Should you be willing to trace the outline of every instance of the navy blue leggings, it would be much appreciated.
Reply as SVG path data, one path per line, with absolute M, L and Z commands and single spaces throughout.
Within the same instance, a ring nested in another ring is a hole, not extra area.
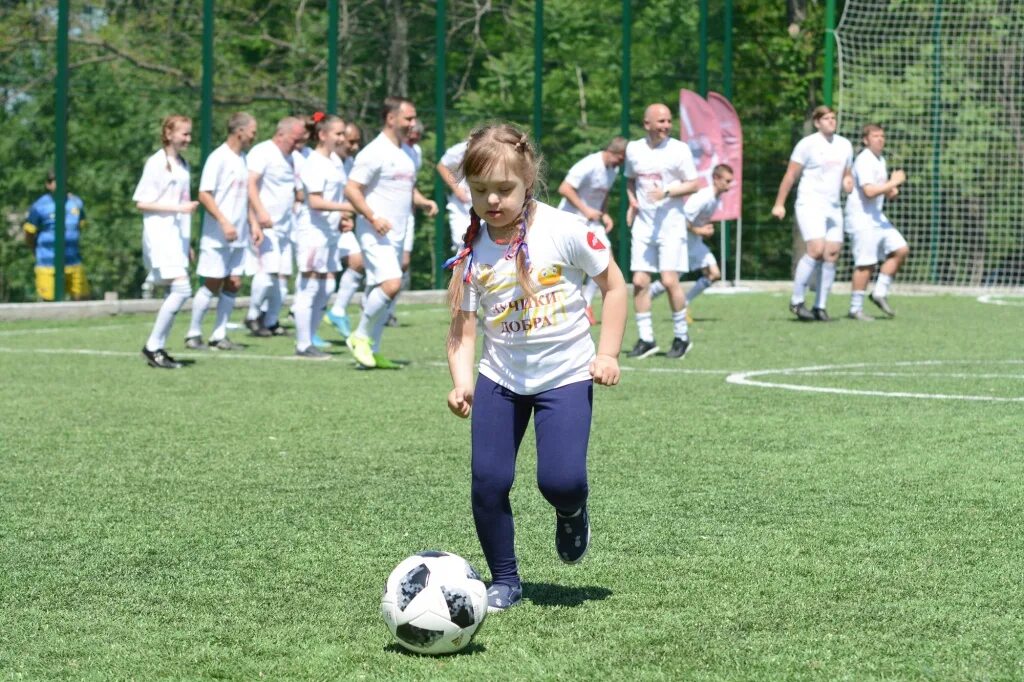
M 516 456 L 531 416 L 535 415 L 538 486 L 545 499 L 557 509 L 566 513 L 573 513 L 586 502 L 588 491 L 586 461 L 592 412 L 592 381 L 583 381 L 533 395 L 518 395 L 480 374 L 477 381 L 472 411 L 472 507 L 477 533 L 491 573 L 492 581 L 516 586 L 520 584 L 514 546 L 514 522 L 509 497 L 515 475 Z

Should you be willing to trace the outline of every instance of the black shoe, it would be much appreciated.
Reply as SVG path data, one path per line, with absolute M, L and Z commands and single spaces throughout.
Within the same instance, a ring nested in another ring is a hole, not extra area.
M 331 358 L 331 355 L 321 350 L 314 345 L 310 345 L 305 349 L 301 351 L 296 350 L 296 355 L 303 358 L 323 360 Z
M 272 336 L 287 336 L 288 334 L 287 330 L 279 324 L 275 324 L 275 325 L 266 328 Z
M 564 516 L 556 510 L 556 532 L 555 543 L 558 556 L 565 563 L 574 564 L 582 560 L 588 549 L 591 537 L 589 519 L 586 504 L 572 515 Z
M 215 341 L 211 339 L 209 342 L 210 349 L 224 351 L 235 351 L 245 349 L 244 345 L 235 343 L 226 337 L 225 338 Z
M 521 586 L 513 586 L 502 583 L 494 583 L 489 587 L 487 592 L 488 608 L 488 613 L 495 613 L 502 612 L 522 601 L 522 590 Z
M 875 297 L 873 293 L 869 297 L 872 302 L 889 317 L 895 317 L 895 312 L 889 304 L 886 297 Z
M 826 309 L 815 307 L 812 312 L 813 316 L 816 321 L 826 322 L 830 322 L 832 320 L 828 314 Z
M 805 307 L 804 302 L 794 304 L 792 302 L 789 307 L 790 311 L 801 321 L 812 321 L 816 319 L 813 313 Z
M 208 350 L 209 348 L 202 340 L 200 336 L 194 336 L 185 338 L 185 345 L 187 349 L 194 350 Z
M 399 327 L 400 325 L 398 318 L 394 315 L 390 315 L 384 326 L 391 327 Z
M 150 351 L 144 347 L 141 351 L 149 366 L 156 368 L 171 369 L 178 369 L 183 367 L 183 363 L 177 361 L 167 354 L 164 349 L 159 349 L 155 351 Z
M 263 327 L 259 319 L 246 319 L 244 323 L 246 328 L 250 331 L 250 335 L 263 338 L 270 337 L 273 335 L 271 331 Z
M 641 340 L 638 340 L 632 350 L 627 355 L 628 358 L 636 358 L 641 359 L 646 358 L 658 352 L 660 349 L 655 342 L 649 342 Z
M 682 358 L 692 349 L 693 343 L 688 339 L 682 339 L 677 337 L 673 341 L 671 349 L 666 353 L 666 357 L 671 359 Z

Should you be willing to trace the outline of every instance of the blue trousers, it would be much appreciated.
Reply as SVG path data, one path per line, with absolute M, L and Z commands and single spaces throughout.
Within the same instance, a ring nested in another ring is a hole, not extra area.
M 494 582 L 518 586 L 520 582 L 514 546 L 514 522 L 509 496 L 514 480 L 517 453 L 530 419 L 534 415 L 537 450 L 537 483 L 542 494 L 549 503 L 564 513 L 573 513 L 586 502 L 588 491 L 586 460 L 592 413 L 593 386 L 591 381 L 583 381 L 533 395 L 519 395 L 480 375 L 476 384 L 472 413 L 472 507 L 477 533 Z

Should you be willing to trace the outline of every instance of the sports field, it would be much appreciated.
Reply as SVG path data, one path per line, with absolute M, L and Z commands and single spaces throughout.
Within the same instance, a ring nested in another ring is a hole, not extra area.
M 393 645 L 377 610 L 384 578 L 404 556 L 428 547 L 462 554 L 486 574 L 469 511 L 468 424 L 448 414 L 444 343 L 448 317 L 442 306 L 399 306 L 403 326 L 385 333 L 386 353 L 411 363 L 402 371 L 356 371 L 341 345 L 327 363 L 293 359 L 293 339 L 247 340 L 249 349 L 236 353 L 178 354 L 187 320 L 178 316 L 169 351 L 196 364 L 181 371 L 150 370 L 138 354 L 153 320 L 149 315 L 66 322 L 4 323 L 0 336 L 0 679 L 581 679 L 731 680 L 1018 679 L 1024 677 L 1024 390 L 1024 306 L 985 304 L 971 297 L 893 297 L 899 317 L 873 323 L 795 323 L 781 294 L 704 295 L 692 306 L 694 351 L 684 360 L 625 360 L 622 385 L 598 389 L 590 455 L 593 545 L 582 565 L 561 565 L 553 549 L 553 513 L 534 487 L 534 446 L 527 436 L 513 493 L 525 602 L 487 620 L 467 651 L 441 659 L 408 654 Z M 656 331 L 663 348 L 671 341 L 665 302 L 656 300 Z M 848 299 L 836 295 L 831 306 L 837 318 Z

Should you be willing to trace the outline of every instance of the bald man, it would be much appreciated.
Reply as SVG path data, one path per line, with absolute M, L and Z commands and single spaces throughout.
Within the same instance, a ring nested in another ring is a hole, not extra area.
M 658 273 L 667 292 L 672 314 L 674 339 L 666 358 L 683 358 L 691 348 L 686 317 L 686 301 L 678 273 L 688 271 L 687 233 L 684 209 L 684 198 L 700 189 L 695 165 L 689 146 L 671 137 L 672 115 L 667 106 L 657 103 L 646 107 L 643 121 L 646 137 L 629 142 L 626 149 L 625 166 L 630 213 L 635 216 L 631 229 L 631 266 L 635 308 L 639 339 L 627 357 L 640 359 L 650 357 L 659 351 L 653 332 L 650 286 L 652 273 Z
M 248 177 L 248 196 L 253 243 L 262 236 L 262 240 L 258 249 L 258 269 L 252 283 L 252 296 L 246 325 L 255 336 L 282 335 L 285 331 L 278 323 L 282 300 L 279 278 L 285 282 L 292 273 L 292 255 L 290 237 L 292 226 L 293 206 L 296 200 L 294 163 L 291 154 L 308 136 L 304 121 L 294 117 L 285 117 L 279 121 L 273 137 L 254 146 L 247 155 Z M 265 299 L 269 303 L 261 324 L 258 318 L 260 307 Z

